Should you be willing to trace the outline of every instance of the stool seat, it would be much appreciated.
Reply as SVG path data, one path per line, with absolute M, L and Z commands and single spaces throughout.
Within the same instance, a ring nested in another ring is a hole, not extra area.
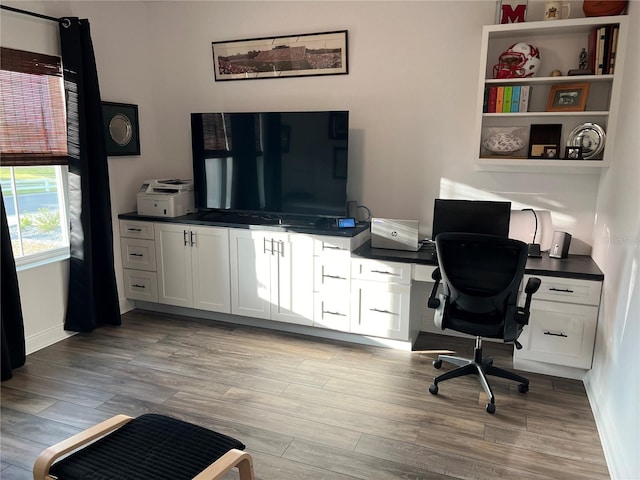
M 194 478 L 228 453 L 235 451 L 239 457 L 244 457 L 251 464 L 250 457 L 242 452 L 246 448 L 243 443 L 231 437 L 169 416 L 154 414 L 146 414 L 136 418 L 121 416 L 123 424 L 104 436 L 55 463 L 49 462 L 48 476 L 36 477 L 38 460 L 34 469 L 34 478 L 57 478 L 61 480 L 190 480 Z

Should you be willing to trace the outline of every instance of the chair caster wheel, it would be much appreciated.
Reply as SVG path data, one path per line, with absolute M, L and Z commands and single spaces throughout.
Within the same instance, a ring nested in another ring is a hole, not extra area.
M 494 414 L 495 412 L 495 404 L 491 403 L 488 403 L 486 407 L 486 411 L 491 414 Z
M 441 368 L 442 364 L 442 360 L 437 360 L 433 362 L 433 364 L 434 368 L 439 369 Z
M 529 390 L 529 385 L 523 384 L 519 384 L 518 387 L 518 391 L 521 393 L 527 393 Z
M 437 385 L 436 384 L 432 384 L 429 388 L 429 392 L 434 395 L 436 395 L 437 394 L 439 389 Z

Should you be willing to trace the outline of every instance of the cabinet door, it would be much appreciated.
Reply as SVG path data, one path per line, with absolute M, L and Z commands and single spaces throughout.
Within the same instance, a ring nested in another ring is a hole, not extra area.
M 353 280 L 352 284 L 351 319 L 351 332 L 401 340 L 409 340 L 410 302 L 411 285 L 388 284 L 380 282 Z
M 271 287 L 271 268 L 273 244 L 270 237 L 266 237 L 265 232 L 259 232 L 248 230 L 233 229 L 229 232 L 230 242 L 231 312 L 234 314 L 266 319 L 270 319 Z
M 312 236 L 305 235 L 276 233 L 270 236 L 274 244 L 274 250 L 271 279 L 271 320 L 308 325 L 313 325 L 313 289 L 314 245 Z
M 191 260 L 191 249 L 189 235 L 190 227 L 186 225 L 155 223 L 155 238 L 158 284 L 158 303 L 188 307 L 193 307 L 192 269 Z
M 228 229 L 215 227 L 192 227 L 189 240 L 191 247 L 191 261 L 193 276 L 193 308 L 226 313 L 231 313 L 230 275 L 229 256 L 229 236 Z

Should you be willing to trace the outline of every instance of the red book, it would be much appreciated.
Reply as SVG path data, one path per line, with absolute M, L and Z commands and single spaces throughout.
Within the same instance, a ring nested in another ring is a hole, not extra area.
M 490 87 L 489 92 L 488 109 L 488 113 L 495 113 L 496 111 L 497 88 L 498 87 Z
M 592 70 L 593 73 L 595 73 L 596 63 L 597 47 L 597 43 L 598 35 L 597 28 L 594 28 L 590 33 L 588 39 L 588 63 L 587 68 Z

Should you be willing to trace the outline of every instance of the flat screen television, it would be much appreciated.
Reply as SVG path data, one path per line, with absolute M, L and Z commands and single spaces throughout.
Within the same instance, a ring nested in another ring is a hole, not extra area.
M 197 208 L 276 215 L 298 215 L 324 217 L 346 217 L 349 111 L 307 111 L 303 112 L 191 113 L 194 184 Z
M 459 232 L 485 234 L 508 237 L 509 233 L 511 206 L 511 202 L 483 201 L 436 199 L 434 203 L 432 237 L 433 241 L 440 232 Z

